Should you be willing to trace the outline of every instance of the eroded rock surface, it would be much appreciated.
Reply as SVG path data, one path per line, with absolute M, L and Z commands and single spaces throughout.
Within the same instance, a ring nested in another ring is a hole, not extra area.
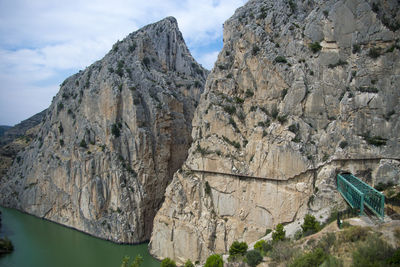
M 190 149 L 188 158 L 167 189 L 164 203 L 155 218 L 149 252 L 159 258 L 171 257 L 181 263 L 189 259 L 203 262 L 211 253 L 225 253 L 234 240 L 242 240 L 251 243 L 264 235 L 267 228 L 273 228 L 279 223 L 289 223 L 302 218 L 307 213 L 317 214 L 317 218 L 326 217 L 331 209 L 344 203 L 335 190 L 336 173 L 343 171 L 351 171 L 372 185 L 380 181 L 392 180 L 398 183 L 400 144 L 399 132 L 400 84 L 400 11 L 398 1 L 366 1 L 359 0 L 339 1 L 271 1 L 251 0 L 224 24 L 224 46 L 206 83 L 206 87 L 194 116 L 192 136 L 194 141 Z
M 15 208 L 77 229 L 98 237 L 118 242 L 141 242 L 149 239 L 155 214 L 161 204 L 167 184 L 171 181 L 173 173 L 178 169 L 186 158 L 191 141 L 191 121 L 208 73 L 190 55 L 174 18 L 169 17 L 161 21 L 147 26 L 133 33 L 114 45 L 111 51 L 101 60 L 65 80 L 53 101 L 41 126 L 37 137 L 25 151 L 19 154 L 20 160 L 15 161 L 8 174 L 1 182 L 0 201 L 2 205 Z

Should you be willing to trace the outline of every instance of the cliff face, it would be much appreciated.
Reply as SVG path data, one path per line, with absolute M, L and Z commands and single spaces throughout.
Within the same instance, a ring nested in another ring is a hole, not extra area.
M 329 216 L 329 210 L 343 203 L 335 188 L 336 174 L 341 171 L 351 171 L 372 185 L 378 182 L 398 181 L 400 146 L 399 140 L 400 80 L 400 10 L 398 1 L 270 1 L 252 0 L 238 10 L 224 25 L 224 46 L 212 71 L 207 80 L 206 87 L 194 116 L 192 136 L 194 140 L 182 169 L 176 173 L 165 194 L 165 201 L 155 217 L 149 252 L 159 258 L 170 257 L 182 263 L 187 259 L 204 261 L 209 254 L 226 252 L 234 240 L 254 241 L 263 236 L 267 228 L 272 228 L 279 223 L 287 223 L 302 219 L 306 213 L 314 213 L 319 218 Z
M 77 229 L 102 238 L 118 242 L 141 242 L 149 239 L 155 214 L 161 203 L 167 184 L 171 181 L 173 173 L 178 169 L 186 158 L 191 141 L 191 120 L 204 85 L 207 72 L 190 55 L 174 18 L 170 17 L 159 22 L 145 27 L 131 34 L 122 41 L 115 44 L 110 52 L 101 60 L 65 80 L 53 101 L 41 126 L 37 137 L 26 150 L 18 155 L 19 161 L 15 161 L 8 174 L 1 182 L 0 201 L 2 205 L 15 208 Z

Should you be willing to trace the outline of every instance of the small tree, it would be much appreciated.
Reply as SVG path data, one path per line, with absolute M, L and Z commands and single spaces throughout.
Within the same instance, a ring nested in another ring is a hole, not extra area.
M 282 224 L 278 224 L 276 227 L 275 231 L 272 233 L 272 237 L 273 241 L 283 241 L 285 238 L 285 233 L 286 233 L 284 229 Z
M 208 257 L 204 266 L 205 267 L 223 267 L 223 260 L 221 255 L 217 254 L 214 254 Z
M 184 267 L 194 267 L 194 265 L 189 258 L 185 263 Z
M 261 263 L 263 258 L 259 251 L 257 250 L 251 250 L 247 252 L 246 255 L 245 261 L 252 267 L 256 266 L 260 263 Z
M 303 235 L 309 235 L 317 232 L 321 229 L 321 225 L 320 224 L 313 215 L 307 214 L 306 213 L 303 224 L 301 227 L 303 232 Z
M 266 253 L 272 249 L 272 244 L 271 246 L 270 242 L 266 242 L 265 240 L 260 240 L 254 245 L 254 249 L 259 251 L 262 254 L 260 255 L 265 255 Z
M 120 135 L 120 130 L 117 124 L 115 122 L 113 125 L 112 123 L 112 127 L 111 131 L 114 136 L 114 137 L 118 138 Z
M 176 267 L 176 265 L 175 261 L 174 261 L 171 259 L 167 257 L 167 258 L 164 259 L 161 263 L 161 267 Z
M 140 265 L 141 265 L 143 261 L 143 257 L 142 257 L 139 255 L 137 255 L 131 264 L 132 265 L 128 265 L 130 260 L 130 258 L 129 256 L 125 256 L 122 261 L 121 267 L 140 267 Z
M 240 255 L 244 256 L 248 248 L 248 246 L 246 242 L 244 242 L 234 241 L 230 247 L 229 252 L 230 255 L 233 256 Z
M 82 139 L 80 143 L 80 147 L 85 148 L 87 148 L 87 145 L 84 139 Z

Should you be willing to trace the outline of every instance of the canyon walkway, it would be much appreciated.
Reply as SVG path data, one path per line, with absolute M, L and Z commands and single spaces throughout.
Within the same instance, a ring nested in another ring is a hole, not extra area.
M 365 207 L 366 207 L 377 216 L 383 219 L 384 217 L 384 195 L 375 189 L 359 179 L 353 175 L 349 173 L 343 173 L 337 175 L 337 186 L 338 190 L 351 207 L 359 210 L 361 215 L 362 213 L 363 215 Z

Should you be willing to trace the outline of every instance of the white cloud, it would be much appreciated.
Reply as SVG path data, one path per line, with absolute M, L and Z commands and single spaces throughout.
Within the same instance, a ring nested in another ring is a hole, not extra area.
M 216 62 L 218 55 L 220 51 L 211 51 L 211 52 L 200 55 L 198 59 L 202 63 L 204 67 L 210 70 L 213 68 L 215 62 Z
M 24 0 L 0 1 L 0 95 L 1 99 L 0 106 L 0 124 L 9 123 L 14 124 L 30 116 L 48 106 L 60 83 L 67 77 L 61 77 L 63 73 L 79 70 L 99 59 L 111 48 L 113 43 L 123 38 L 128 34 L 147 24 L 160 20 L 167 16 L 173 16 L 177 18 L 179 26 L 189 47 L 201 64 L 207 68 L 211 68 L 218 53 L 215 49 L 214 43 L 222 42 L 222 23 L 233 14 L 235 9 L 244 4 L 247 0 L 155 0 L 149 1 L 127 0 L 104 0 L 96 1 L 78 0 L 64 1 L 42 0 L 38 1 Z M 41 88 L 36 84 L 46 84 Z M 37 104 L 32 103 L 33 99 Z

